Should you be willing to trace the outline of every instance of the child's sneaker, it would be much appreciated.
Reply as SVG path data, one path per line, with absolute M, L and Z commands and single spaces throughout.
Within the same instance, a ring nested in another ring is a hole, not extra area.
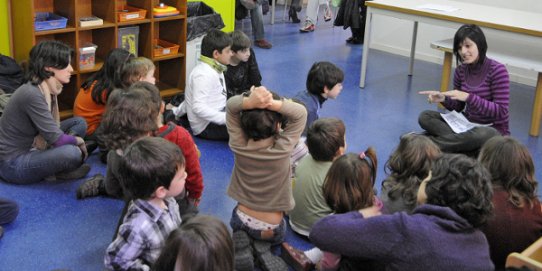
M 106 195 L 105 184 L 104 176 L 101 174 L 97 174 L 92 177 L 86 180 L 78 187 L 77 192 L 77 199 L 83 199 L 89 197 L 93 197 L 101 195 Z
M 235 269 L 238 271 L 250 271 L 254 270 L 254 257 L 252 253 L 252 248 L 250 244 L 251 242 L 250 238 L 246 232 L 240 230 L 233 233 L 234 252 L 235 264 Z
M 288 265 L 279 257 L 272 254 L 271 249 L 271 243 L 269 242 L 258 240 L 254 240 L 253 245 L 255 255 L 259 263 L 260 268 L 265 271 L 283 271 L 281 270 L 288 271 Z
M 310 20 L 306 20 L 303 27 L 301 29 L 300 27 L 300 32 L 304 33 L 311 32 L 315 30 L 315 25 Z

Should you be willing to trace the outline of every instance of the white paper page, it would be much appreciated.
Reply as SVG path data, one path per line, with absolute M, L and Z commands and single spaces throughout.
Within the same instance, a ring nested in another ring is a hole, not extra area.
M 491 124 L 479 124 L 468 121 L 464 115 L 455 111 L 452 111 L 448 113 L 441 113 L 442 118 L 446 121 L 452 130 L 456 133 L 462 133 L 467 131 L 475 127 L 480 126 L 491 126 Z

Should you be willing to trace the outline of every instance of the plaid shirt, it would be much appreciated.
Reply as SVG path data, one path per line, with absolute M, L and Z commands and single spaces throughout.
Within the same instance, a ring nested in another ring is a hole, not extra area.
M 181 225 L 181 218 L 179 212 L 179 206 L 173 198 L 166 198 L 165 202 L 168 208 L 164 209 L 159 208 L 144 200 L 138 199 L 131 202 L 115 240 L 109 246 L 106 251 L 105 260 L 105 267 L 110 270 L 150 270 L 150 266 L 156 261 L 167 238 L 170 233 Z

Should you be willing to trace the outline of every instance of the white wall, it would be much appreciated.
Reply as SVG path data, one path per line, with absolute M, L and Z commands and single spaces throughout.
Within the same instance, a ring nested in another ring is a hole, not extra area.
M 374 15 L 373 20 L 371 42 L 371 48 L 380 50 L 404 56 L 409 56 L 411 43 L 413 22 L 394 18 L 386 16 Z M 456 29 L 434 26 L 420 23 L 418 27 L 417 43 L 416 48 L 416 59 L 442 64 L 443 54 L 441 51 L 429 48 L 432 41 L 452 38 L 455 33 Z M 493 6 L 499 6 L 534 12 L 538 12 L 542 15 L 542 0 L 518 0 L 514 1 L 504 0 L 455 0 L 465 2 L 485 4 Z M 508 67 L 511 80 L 517 82 L 533 86 L 536 86 L 537 73 L 514 67 Z M 487 45 L 491 48 L 491 43 Z M 542 51 L 542 43 L 540 47 Z

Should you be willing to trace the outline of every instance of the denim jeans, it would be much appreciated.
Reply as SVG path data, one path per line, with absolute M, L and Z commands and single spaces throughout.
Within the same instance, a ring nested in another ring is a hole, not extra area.
M 66 133 L 72 135 L 81 137 L 85 137 L 87 127 L 87 123 L 86 122 L 83 118 L 79 117 L 73 117 L 68 119 L 67 119 L 60 122 L 60 129 Z
M 259 40 L 264 39 L 264 33 L 263 16 L 263 12 L 261 3 L 258 2 L 257 6 L 253 9 L 249 10 L 250 14 L 251 20 L 252 29 L 255 40 Z
M 70 171 L 79 167 L 82 163 L 82 154 L 80 149 L 74 145 L 65 145 L 45 150 L 33 150 L 8 160 L 0 162 L 0 178 L 7 182 L 19 184 L 26 184 L 38 182 L 44 178 L 60 172 Z
M 232 216 L 230 221 L 230 225 L 234 233 L 235 232 L 241 230 L 246 232 L 251 238 L 258 240 L 266 241 L 271 243 L 274 245 L 282 243 L 284 239 L 286 230 L 286 223 L 284 219 L 281 222 L 279 226 L 273 230 L 273 236 L 269 238 L 265 238 L 262 230 L 256 230 L 251 228 L 244 224 L 237 214 L 237 207 L 235 207 L 232 212 Z
M 458 153 L 471 154 L 475 155 L 486 141 L 492 137 L 500 134 L 497 130 L 491 127 L 476 127 L 465 132 L 461 133 L 455 133 L 444 120 L 441 116 L 439 112 L 435 111 L 427 110 L 421 113 L 418 120 L 421 127 L 423 129 L 429 133 L 429 137 L 438 145 L 443 152 Z

